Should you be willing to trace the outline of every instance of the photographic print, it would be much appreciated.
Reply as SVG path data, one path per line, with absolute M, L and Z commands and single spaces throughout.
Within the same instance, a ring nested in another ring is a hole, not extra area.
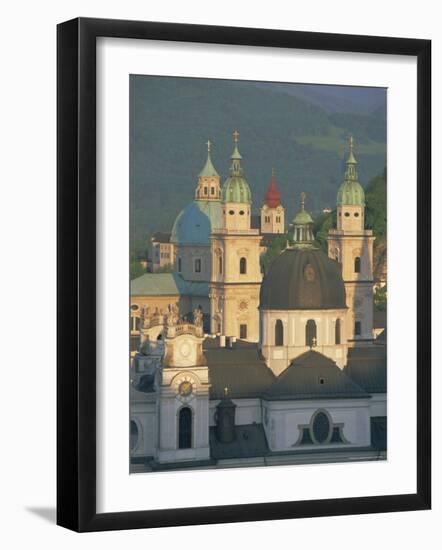
M 131 473 L 171 470 L 206 469 L 382 460 L 387 459 L 387 302 L 386 113 L 387 89 L 381 88 L 130 75 L 130 257 L 129 346 L 130 438 L 127 455 Z

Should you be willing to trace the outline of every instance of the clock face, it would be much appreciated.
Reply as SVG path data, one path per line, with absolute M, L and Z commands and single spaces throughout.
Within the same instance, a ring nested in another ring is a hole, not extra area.
M 184 397 L 188 396 L 192 393 L 193 389 L 192 383 L 190 381 L 184 380 L 186 381 L 181 382 L 178 389 L 180 395 Z

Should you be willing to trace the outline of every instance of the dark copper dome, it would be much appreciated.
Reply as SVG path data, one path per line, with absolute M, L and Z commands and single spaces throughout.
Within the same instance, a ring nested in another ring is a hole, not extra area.
M 329 258 L 323 251 L 313 248 L 294 248 L 286 250 L 271 263 L 269 270 L 262 283 L 260 294 L 260 309 L 273 310 L 324 309 L 341 309 L 346 308 L 345 289 L 341 273 L 341 267 L 338 262 Z

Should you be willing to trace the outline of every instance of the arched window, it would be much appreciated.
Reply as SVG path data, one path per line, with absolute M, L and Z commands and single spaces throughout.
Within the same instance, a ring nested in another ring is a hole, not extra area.
M 131 420 L 130 423 L 130 449 L 133 450 L 136 448 L 138 441 L 139 434 L 137 425 L 135 421 Z
M 184 407 L 180 410 L 179 415 L 178 425 L 179 430 L 178 443 L 179 449 L 186 449 L 192 447 L 192 410 L 188 407 Z
M 223 272 L 223 259 L 221 255 L 220 255 L 218 260 L 218 264 L 219 274 L 222 274 Z
M 355 321 L 354 330 L 355 336 L 360 336 L 361 334 L 361 322 L 359 321 Z
M 354 272 L 356 273 L 360 273 L 361 271 L 361 259 L 360 257 L 356 257 L 354 261 Z
M 275 346 L 283 346 L 284 344 L 284 329 L 282 321 L 278 319 L 275 324 Z
M 335 328 L 335 344 L 341 344 L 341 323 L 340 319 L 336 319 Z
M 313 347 L 317 344 L 317 329 L 316 324 L 314 320 L 308 320 L 306 324 L 306 346 Z
M 240 260 L 240 274 L 246 274 L 247 272 L 247 262 L 246 258 L 242 257 Z
M 177 269 L 178 273 L 181 273 L 182 269 L 182 262 L 181 257 L 178 257 L 177 264 Z

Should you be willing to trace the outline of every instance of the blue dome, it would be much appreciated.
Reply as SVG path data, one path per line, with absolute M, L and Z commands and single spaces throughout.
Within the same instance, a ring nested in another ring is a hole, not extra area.
M 184 208 L 177 217 L 173 226 L 171 237 L 171 242 L 180 245 L 193 245 L 197 244 L 208 245 L 210 234 L 215 230 L 221 228 L 222 222 L 222 207 L 220 201 L 205 201 L 195 200 Z

